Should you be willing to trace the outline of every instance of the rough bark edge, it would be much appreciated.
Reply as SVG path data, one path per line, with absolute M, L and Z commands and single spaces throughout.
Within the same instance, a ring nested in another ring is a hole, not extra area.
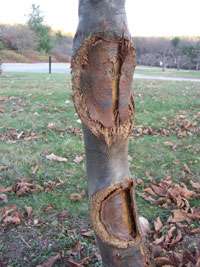
M 134 187 L 133 180 L 129 179 L 127 179 L 122 182 L 114 185 L 109 186 L 109 187 L 99 191 L 91 197 L 90 202 L 90 209 L 91 219 L 95 233 L 101 240 L 107 244 L 115 247 L 116 248 L 126 249 L 132 247 L 136 247 L 134 246 L 140 247 L 141 252 L 143 252 L 141 231 L 138 219 L 136 204 L 134 191 Z M 120 239 L 115 236 L 111 235 L 106 229 L 102 222 L 101 221 L 101 215 L 102 204 L 105 199 L 114 192 L 122 190 L 126 190 L 126 188 L 130 190 L 132 194 L 131 199 L 132 197 L 132 203 L 134 223 L 135 223 L 136 236 L 133 240 L 125 241 Z
M 130 99 L 129 112 L 129 118 L 125 121 L 123 123 L 119 123 L 113 127 L 108 128 L 104 127 L 104 125 L 98 121 L 94 121 L 90 116 L 87 106 L 86 102 L 86 98 L 84 95 L 83 90 L 80 86 L 80 68 L 82 64 L 87 64 L 87 54 L 90 47 L 93 43 L 95 43 L 98 38 L 104 38 L 110 41 L 120 42 L 127 41 L 130 49 L 132 49 L 133 55 L 135 59 L 135 48 L 133 45 L 132 41 L 126 38 L 117 36 L 117 37 L 111 34 L 107 33 L 106 36 L 102 33 L 98 33 L 92 35 L 85 39 L 83 43 L 72 57 L 71 65 L 72 71 L 72 81 L 73 99 L 76 111 L 83 123 L 91 130 L 93 134 L 99 138 L 104 139 L 107 145 L 110 146 L 118 140 L 126 140 L 130 135 L 133 129 L 133 122 L 132 118 L 134 114 L 134 106 L 133 95 Z

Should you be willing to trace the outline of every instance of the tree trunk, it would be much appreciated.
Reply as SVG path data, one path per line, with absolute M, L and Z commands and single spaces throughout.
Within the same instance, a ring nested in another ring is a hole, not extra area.
M 165 53 L 162 57 L 162 63 L 163 63 L 162 67 L 162 71 L 165 72 L 166 66 L 166 58 Z
M 76 110 L 83 124 L 84 140 L 85 144 L 88 182 L 88 189 L 90 200 L 90 207 L 91 221 L 97 238 L 97 242 L 102 256 L 103 266 L 108 267 L 139 267 L 150 266 L 148 255 L 141 233 L 134 194 L 134 181 L 130 177 L 128 162 L 128 137 L 132 133 L 134 108 L 133 96 L 131 92 L 131 87 L 135 62 L 135 49 L 128 31 L 125 10 L 125 0 L 79 0 L 79 24 L 74 40 L 72 63 L 72 76 L 73 98 Z

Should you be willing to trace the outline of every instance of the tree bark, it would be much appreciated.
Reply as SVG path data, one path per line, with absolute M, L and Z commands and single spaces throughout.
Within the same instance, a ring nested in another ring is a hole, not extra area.
M 79 24 L 74 40 L 72 63 L 72 78 L 73 98 L 76 110 L 83 124 L 88 182 L 88 189 L 90 200 L 90 207 L 91 221 L 97 238 L 97 242 L 102 256 L 103 266 L 108 267 L 139 267 L 150 266 L 149 256 L 144 244 L 139 223 L 134 192 L 134 181 L 130 177 L 128 161 L 128 139 L 133 127 L 132 118 L 134 114 L 134 102 L 131 90 L 132 81 L 135 64 L 135 49 L 127 27 L 127 22 L 125 10 L 125 0 L 79 0 Z

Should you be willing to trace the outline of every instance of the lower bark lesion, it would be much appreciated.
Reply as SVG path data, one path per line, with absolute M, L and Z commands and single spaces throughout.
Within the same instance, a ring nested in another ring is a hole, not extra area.
M 123 182 L 116 184 L 110 186 L 98 192 L 92 196 L 91 201 L 91 216 L 94 229 L 98 237 L 106 243 L 116 247 L 124 249 L 134 246 L 139 246 L 141 240 L 140 225 L 139 227 L 137 212 L 135 202 L 133 180 L 124 180 Z
M 72 59 L 73 94 L 74 101 L 77 112 L 85 125 L 98 137 L 104 140 L 109 146 L 117 140 L 127 139 L 131 132 L 133 127 L 132 118 L 134 111 L 134 106 L 131 88 L 133 76 L 133 71 L 135 67 L 135 50 L 131 41 L 122 37 L 120 38 L 102 37 L 101 34 L 88 38 L 80 48 Z

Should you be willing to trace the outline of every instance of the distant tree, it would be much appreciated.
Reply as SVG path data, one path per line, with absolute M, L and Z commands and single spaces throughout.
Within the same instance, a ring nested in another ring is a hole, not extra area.
M 158 40 L 157 38 L 157 45 L 155 45 L 155 50 L 157 51 L 160 62 L 160 66 L 161 66 L 163 71 L 165 71 L 166 68 L 168 64 L 168 62 L 170 55 L 170 44 L 168 39 L 163 38 L 159 38 Z
M 34 50 L 37 48 L 38 44 L 38 39 L 34 31 L 29 28 L 28 26 L 24 25 L 0 25 L 0 49 L 8 48 L 9 49 L 15 50 L 21 53 L 28 50 Z
M 172 44 L 174 48 L 178 48 L 179 45 L 181 40 L 180 39 L 179 37 L 174 37 L 171 41 Z
M 72 53 L 72 49 L 73 39 L 72 37 L 68 35 L 64 35 L 61 31 L 59 31 L 55 33 L 56 34 L 52 37 L 53 39 L 53 46 L 52 51 L 53 55 L 55 55 L 58 61 L 60 61 L 69 62 Z
M 167 67 L 172 68 L 195 69 L 200 69 L 199 49 L 200 45 L 200 38 L 196 37 L 191 39 L 192 38 L 182 38 L 176 37 L 172 39 L 168 38 L 154 37 L 135 37 L 134 39 L 136 47 L 137 53 L 137 64 L 141 65 L 152 66 L 160 66 L 161 61 L 162 63 L 163 71 Z M 186 47 L 194 47 L 194 49 L 188 48 Z
M 187 56 L 189 58 L 191 65 L 190 63 L 191 68 L 196 68 L 194 69 L 199 70 L 200 64 L 200 43 L 196 43 L 198 44 L 185 46 L 183 48 L 183 54 Z
M 44 24 L 44 16 L 43 16 L 39 5 L 37 5 L 33 4 L 31 13 L 28 16 L 28 21 L 27 23 L 30 28 L 31 29 L 37 34 L 39 41 L 38 49 L 39 51 L 43 51 L 47 53 L 52 49 L 51 34 L 50 36 L 51 29 L 50 27 Z
M 3 50 L 5 47 L 3 41 L 0 40 L 0 50 Z M 1 38 L 1 37 L 0 36 L 0 38 Z
M 179 37 L 175 37 L 171 40 L 172 48 L 172 52 L 174 56 L 176 67 L 178 71 L 180 68 L 180 45 L 181 39 Z

